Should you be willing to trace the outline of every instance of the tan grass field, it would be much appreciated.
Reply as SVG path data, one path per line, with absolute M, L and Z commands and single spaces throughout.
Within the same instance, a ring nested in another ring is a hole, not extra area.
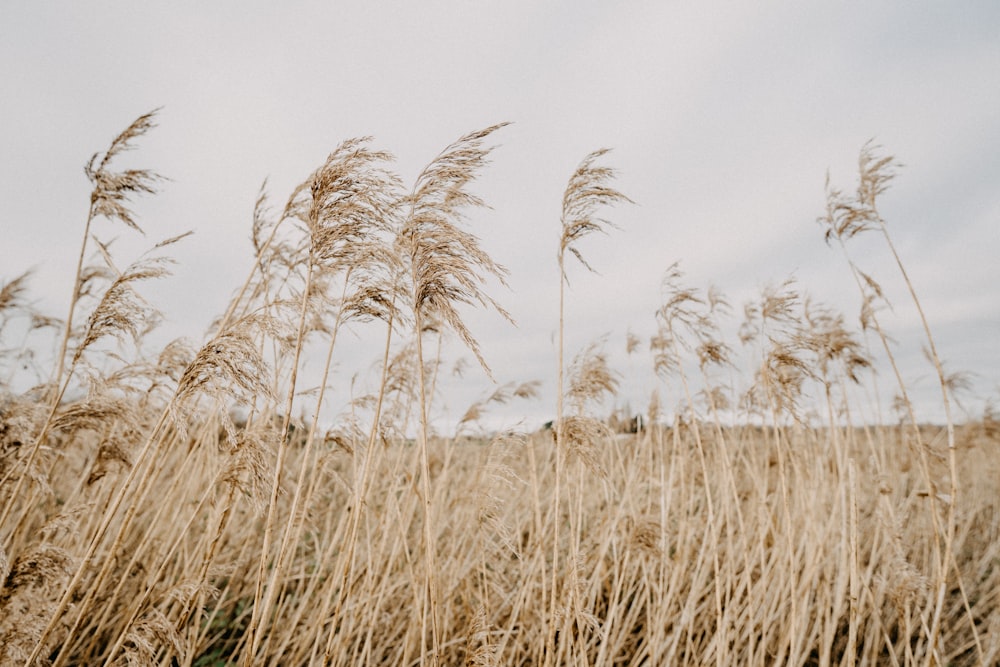
M 863 331 L 847 329 L 844 317 L 814 304 L 792 283 L 769 289 L 745 309 L 737 340 L 726 341 L 720 322 L 733 310 L 718 293 L 688 287 L 677 267 L 668 268 L 649 368 L 680 407 L 667 411 L 653 397 L 639 429 L 626 429 L 603 408 L 629 380 L 617 374 L 597 344 L 563 360 L 565 290 L 560 292 L 558 403 L 552 429 L 484 435 L 476 426 L 493 403 L 537 400 L 535 383 L 503 387 L 465 413 L 458 436 L 444 437 L 429 427 L 443 340 L 469 349 L 488 373 L 488 356 L 461 318 L 469 305 L 507 314 L 484 290 L 506 274 L 467 227 L 464 215 L 483 203 L 468 188 L 487 164 L 497 126 L 463 136 L 437 156 L 409 188 L 392 172 L 392 156 L 363 139 L 346 141 L 274 212 L 262 192 L 251 228 L 257 257 L 247 258 L 248 276 L 200 349 L 173 342 L 152 355 L 138 353 L 154 306 L 140 296 L 168 270 L 171 238 L 123 269 L 90 231 L 100 217 L 138 228 L 132 198 L 154 193 L 160 176 L 147 170 L 115 171 L 115 158 L 154 127 L 155 114 L 141 117 L 87 165 L 93 188 L 67 317 L 60 321 L 31 311 L 27 275 L 0 282 L 0 361 L 13 368 L 26 354 L 12 339 L 19 320 L 56 358 L 31 391 L 0 387 L 0 665 L 1000 665 L 1000 424 L 991 413 L 958 425 L 950 407 L 961 378 L 944 372 L 928 327 L 926 341 L 948 423 L 929 426 L 914 409 L 878 315 L 885 298 L 878 280 L 899 280 L 921 307 L 876 204 L 893 177 L 893 159 L 863 147 L 856 193 L 829 188 L 824 221 L 828 242 L 845 256 L 845 287 L 861 290 Z M 326 346 L 325 388 L 342 326 L 364 320 L 376 335 L 377 390 L 356 400 L 349 415 L 331 429 L 320 425 L 326 390 L 300 395 L 299 374 L 305 344 Z M 590 267 L 575 243 L 594 231 L 607 231 L 614 206 L 628 205 L 603 150 L 587 155 L 570 177 L 563 201 L 560 274 Z M 877 355 L 892 369 L 898 420 L 869 425 L 855 418 Z M 852 263 L 852 243 L 887 242 L 897 262 L 876 277 Z M 754 359 L 748 369 L 737 364 L 737 347 Z

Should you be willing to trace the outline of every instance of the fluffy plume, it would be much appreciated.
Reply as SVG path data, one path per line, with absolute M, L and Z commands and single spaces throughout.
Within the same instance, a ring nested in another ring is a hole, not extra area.
M 178 384 L 177 395 L 178 402 L 182 403 L 200 392 L 227 395 L 245 404 L 252 404 L 257 396 L 272 397 L 271 389 L 268 383 L 269 368 L 262 356 L 254 339 L 256 325 L 260 324 L 259 318 L 249 318 L 241 321 L 204 345 L 183 373 Z
M 85 173 L 94 186 L 91 196 L 92 216 L 103 216 L 113 220 L 117 220 L 138 231 L 143 232 L 134 219 L 132 211 L 126 206 L 134 194 L 152 194 L 156 192 L 156 184 L 164 178 L 153 171 L 141 169 L 133 169 L 116 172 L 109 169 L 112 160 L 119 154 L 132 148 L 134 141 L 145 134 L 155 126 L 155 117 L 158 109 L 137 118 L 129 127 L 114 139 L 109 148 L 103 155 L 95 154 L 85 168 Z
M 129 267 L 113 281 L 88 319 L 84 336 L 74 355 L 74 364 L 80 359 L 86 349 L 100 339 L 110 336 L 120 339 L 127 335 L 137 343 L 147 329 L 139 327 L 154 319 L 157 312 L 135 291 L 135 283 L 146 280 L 160 277 L 170 274 L 165 265 L 172 260 L 162 257 L 154 257 L 141 260 Z
M 587 404 L 593 402 L 599 402 L 607 395 L 613 395 L 617 392 L 619 381 L 619 375 L 610 368 L 607 355 L 600 347 L 604 341 L 593 342 L 575 357 L 570 367 L 569 385 L 566 396 L 581 409 Z
M 575 244 L 580 240 L 596 231 L 606 232 L 606 228 L 615 226 L 608 220 L 598 216 L 599 208 L 623 202 L 633 203 L 630 199 L 609 185 L 615 176 L 615 169 L 597 163 L 611 149 L 599 149 L 588 154 L 573 173 L 564 192 L 562 207 L 562 228 L 559 253 L 564 281 L 566 277 L 563 258 L 567 250 L 590 271 L 594 270 L 586 261 Z
M 825 215 L 817 219 L 825 228 L 825 239 L 828 243 L 833 239 L 843 242 L 863 232 L 877 229 L 882 222 L 876 206 L 876 198 L 887 190 L 900 165 L 893 156 L 878 156 L 880 147 L 869 141 L 863 147 L 859 156 L 859 181 L 854 198 L 845 195 L 841 190 L 831 187 L 828 175 L 826 184 L 827 196 L 827 209 Z
M 413 192 L 404 202 L 409 208 L 400 239 L 402 249 L 409 261 L 413 308 L 421 320 L 436 319 L 446 323 L 472 352 L 486 372 L 490 371 L 477 342 L 462 320 L 457 308 L 461 304 L 478 304 L 492 309 L 512 323 L 510 315 L 493 299 L 482 290 L 487 277 L 492 277 L 504 284 L 507 270 L 492 259 L 480 246 L 478 238 L 460 226 L 467 209 L 483 206 L 484 202 L 467 189 L 485 163 L 492 148 L 484 147 L 484 140 L 507 123 L 503 123 L 465 135 L 439 155 L 418 177 Z
M 27 290 L 27 283 L 32 271 L 27 271 L 12 280 L 3 283 L 0 287 L 0 315 L 6 315 L 6 311 L 10 311 L 25 308 L 27 304 L 24 300 Z M 2 331 L 3 320 L 0 320 L 0 331 Z

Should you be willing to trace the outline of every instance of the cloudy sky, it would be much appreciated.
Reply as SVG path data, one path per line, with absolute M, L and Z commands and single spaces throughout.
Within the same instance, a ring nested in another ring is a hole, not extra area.
M 738 310 L 763 287 L 793 277 L 800 288 L 857 320 L 857 294 L 841 255 L 826 246 L 816 219 L 824 210 L 824 177 L 849 191 L 856 183 L 857 152 L 871 138 L 906 165 L 881 204 L 950 369 L 974 372 L 972 408 L 1000 395 L 1000 9 L 996 2 L 743 3 L 699 2 L 505 2 L 86 2 L 5 3 L 0 12 L 0 231 L 0 281 L 34 267 L 32 291 L 37 307 L 56 316 L 64 312 L 90 191 L 81 166 L 140 114 L 160 106 L 159 125 L 128 159 L 170 177 L 161 194 L 135 204 L 146 238 L 104 225 L 97 233 L 116 242 L 123 263 L 157 240 L 191 229 L 196 233 L 175 249 L 176 274 L 143 292 L 168 316 L 160 335 L 200 340 L 250 267 L 249 222 L 262 180 L 278 203 L 344 139 L 367 135 L 398 157 L 397 168 L 407 183 L 448 144 L 466 132 L 510 120 L 476 189 L 493 206 L 468 221 L 493 257 L 511 270 L 509 289 L 494 285 L 490 291 L 516 317 L 517 329 L 489 314 L 469 313 L 469 321 L 499 382 L 541 379 L 544 399 L 530 406 L 514 406 L 502 420 L 536 423 L 553 412 L 558 275 L 555 264 L 562 190 L 581 157 L 599 147 L 613 148 L 605 160 L 619 171 L 617 186 L 637 203 L 609 212 L 620 230 L 581 246 L 600 276 L 573 266 L 567 311 L 570 353 L 600 337 L 625 379 L 625 397 L 641 408 L 653 384 L 645 357 L 625 358 L 625 331 L 650 335 L 663 272 L 677 260 L 693 287 L 719 286 Z M 885 284 L 896 307 L 886 323 L 898 340 L 906 378 L 922 389 L 923 415 L 938 417 L 930 368 L 921 357 L 916 316 L 877 237 L 871 235 L 852 246 L 859 263 Z M 456 419 L 469 401 L 490 391 L 486 377 L 471 371 L 440 400 L 439 420 Z M 337 361 L 342 399 L 353 368 L 367 368 L 378 352 L 362 344 L 371 331 L 357 330 Z

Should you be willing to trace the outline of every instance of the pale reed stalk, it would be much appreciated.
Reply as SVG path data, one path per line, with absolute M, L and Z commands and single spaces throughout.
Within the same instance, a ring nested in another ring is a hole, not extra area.
M 606 232 L 606 228 L 614 225 L 597 215 L 601 208 L 623 202 L 632 202 L 626 196 L 608 185 L 615 176 L 613 168 L 596 164 L 610 149 L 599 149 L 587 155 L 571 175 L 563 195 L 560 238 L 557 256 L 560 280 L 559 289 L 559 324 L 557 350 L 557 399 L 555 424 L 556 448 L 555 474 L 552 501 L 555 514 L 552 543 L 552 572 L 548 595 L 549 601 L 548 633 L 545 652 L 545 666 L 550 665 L 555 658 L 556 618 L 561 597 L 558 584 L 559 572 L 561 487 L 565 464 L 564 385 L 565 287 L 568 281 L 565 253 L 571 253 L 588 270 L 593 271 L 576 246 L 576 242 L 596 231 Z M 575 561 L 575 553 L 569 556 Z
M 432 666 L 438 664 L 442 637 L 440 625 L 435 542 L 433 527 L 435 512 L 428 449 L 429 417 L 429 396 L 424 361 L 423 337 L 425 325 L 433 321 L 447 325 L 472 352 L 488 374 L 489 369 L 480 351 L 478 343 L 465 326 L 456 308 L 459 303 L 478 304 L 494 310 L 509 320 L 509 316 L 498 303 L 483 292 L 481 285 L 488 276 L 503 282 L 507 271 L 481 249 L 477 238 L 457 225 L 467 208 L 483 206 L 483 202 L 465 189 L 486 162 L 490 149 L 483 146 L 483 140 L 504 125 L 497 125 L 464 136 L 447 148 L 420 174 L 408 199 L 409 211 L 403 224 L 400 243 L 407 260 L 410 274 L 410 306 L 412 310 L 418 372 L 418 397 L 420 472 L 423 509 L 423 533 L 426 600 L 424 604 L 421 637 L 421 663 L 429 655 Z M 425 652 L 428 616 L 431 634 L 430 649 Z

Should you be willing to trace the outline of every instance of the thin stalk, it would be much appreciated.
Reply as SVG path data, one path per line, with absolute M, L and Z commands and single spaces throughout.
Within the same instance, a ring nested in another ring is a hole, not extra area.
M 52 392 L 48 407 L 48 413 L 40 431 L 35 438 L 24 466 L 25 473 L 18 476 L 15 486 L 8 499 L 0 516 L 0 526 L 5 525 L 16 501 L 19 497 L 25 480 L 30 477 L 28 473 L 50 431 L 52 422 L 68 386 L 76 365 L 75 360 L 67 377 L 63 381 L 62 377 L 65 366 L 65 359 L 72 330 L 72 323 L 76 307 L 80 297 L 80 281 L 91 225 L 95 217 L 95 203 L 92 198 L 86 222 L 74 279 L 74 286 L 58 354 L 56 370 L 52 377 Z M 13 529 L 8 536 L 8 542 L 4 545 L 8 550 L 17 531 Z M 23 517 L 18 522 L 18 526 L 23 521 Z
M 270 586 L 274 586 L 285 567 L 285 557 L 292 543 L 300 537 L 304 516 L 299 519 L 300 509 L 308 507 L 315 487 L 311 485 L 304 495 L 302 489 L 306 488 L 307 475 L 311 471 L 315 472 L 311 463 L 318 425 L 332 364 L 332 359 L 338 333 L 342 320 L 342 309 L 338 308 L 336 317 L 332 329 L 325 359 L 324 367 L 313 416 L 308 431 L 298 476 L 289 512 L 289 523 L 282 537 L 277 556 L 272 572 Z M 348 268 L 345 276 L 340 304 L 344 303 L 352 269 Z
M 946 422 L 949 474 L 949 497 L 947 502 L 945 542 L 943 549 L 943 561 L 941 561 L 930 640 L 933 647 L 937 643 L 947 590 L 947 573 L 950 562 L 954 562 L 953 546 L 956 530 L 956 519 L 955 510 L 958 500 L 958 470 L 954 426 L 948 390 L 948 384 L 927 319 L 912 283 L 888 232 L 887 226 L 882 218 L 876 214 L 879 226 L 918 312 L 928 343 L 931 359 L 939 379 Z M 932 503 L 937 502 L 937 494 L 932 483 L 930 490 Z M 964 585 L 958 587 L 964 599 Z M 969 600 L 963 599 L 965 607 L 969 608 Z M 975 622 L 972 626 L 975 635 Z M 978 648 L 978 635 L 975 641 Z M 958 569 L 956 565 L 955 570 L 957 575 Z
M 59 667 L 68 659 L 70 643 L 85 620 L 86 614 L 94 600 L 102 590 L 114 566 L 118 564 L 117 554 L 123 543 L 127 532 L 138 510 L 147 500 L 153 490 L 149 482 L 153 475 L 155 467 L 152 463 L 163 450 L 165 442 L 161 439 L 149 464 L 145 469 L 142 477 L 135 487 L 134 495 L 130 498 L 123 519 L 101 568 L 89 586 L 83 600 L 76 605 L 76 617 L 68 632 L 60 654 L 52 667 Z M 124 571 L 132 571 L 132 567 L 138 560 L 138 555 L 151 539 L 151 535 L 146 535 L 136 547 Z M 179 486 L 181 479 L 176 479 L 164 496 L 168 496 Z M 122 581 L 115 589 L 108 601 L 115 599 L 122 586 L 126 582 Z M 168 505 L 162 505 L 153 518 L 154 525 L 164 509 Z M 107 608 L 101 618 L 107 617 L 108 612 Z M 193 455 L 193 450 L 189 450 L 187 457 Z M 99 627 L 103 620 L 96 623 Z
M 142 606 L 151 596 L 155 585 L 171 562 L 171 558 L 176 554 L 191 528 L 199 516 L 201 509 L 206 506 L 214 490 L 209 486 L 204 491 L 182 529 L 178 531 L 175 539 L 162 559 L 157 569 L 148 579 L 152 584 L 145 587 L 143 593 L 130 604 L 131 611 L 106 659 L 106 663 L 111 664 L 118 652 L 123 647 L 128 635 L 128 631 L 142 612 Z M 131 571 L 132 567 L 137 560 L 142 549 L 137 547 L 126 571 Z M 163 512 L 167 510 L 167 505 L 163 504 L 154 519 L 154 525 L 160 519 Z M 116 588 L 112 599 L 116 599 L 124 583 L 124 579 Z M 96 627 L 103 627 L 103 621 L 98 623 Z M 150 540 L 148 535 L 143 542 Z
M 563 449 L 564 443 L 564 415 L 564 318 L 565 288 L 564 257 L 561 249 L 558 258 L 560 279 L 559 300 L 559 327 L 557 351 L 557 405 L 555 429 L 556 458 L 553 494 L 553 500 L 552 573 L 550 585 L 550 604 L 546 642 L 545 665 L 551 665 L 555 657 L 555 640 L 558 594 L 560 512 L 561 479 L 563 475 L 564 459 Z
M 419 382 L 420 420 L 419 441 L 421 469 L 421 489 L 423 497 L 424 519 L 423 525 L 426 577 L 427 600 L 424 606 L 424 623 L 426 623 L 427 605 L 428 603 L 431 622 L 431 665 L 437 665 L 440 642 L 440 634 L 437 617 L 438 595 L 436 583 L 436 550 L 431 525 L 433 514 L 428 446 L 428 423 L 426 385 L 422 340 L 422 320 L 420 309 L 414 311 Z M 421 635 L 421 655 L 425 655 L 424 644 L 427 629 L 423 628 Z
M 216 556 L 225 529 L 229 522 L 235 502 L 235 496 L 237 488 L 235 484 L 230 484 L 225 503 L 216 523 L 214 533 L 206 553 L 202 559 L 197 581 L 201 584 L 207 580 L 208 571 Z M 186 605 L 180 614 L 176 627 L 181 628 L 187 625 L 194 615 L 194 627 L 198 627 L 205 595 L 204 591 L 199 589 L 192 604 Z M 183 657 L 182 667 L 190 667 L 195 656 L 195 646 L 190 646 L 188 650 Z
M 721 578 L 718 544 L 719 534 L 721 527 L 717 527 L 717 523 L 714 494 L 711 489 L 711 483 L 712 477 L 709 473 L 704 446 L 701 436 L 701 428 L 695 413 L 693 397 L 691 393 L 686 373 L 684 372 L 679 352 L 675 338 L 671 337 L 675 341 L 673 347 L 679 375 L 691 415 L 692 429 L 695 439 L 705 487 L 707 515 L 706 531 L 711 533 L 712 537 L 711 550 L 713 562 L 713 588 L 715 600 L 715 608 L 718 626 L 724 625 L 722 594 L 720 582 Z M 720 648 L 716 653 L 716 662 L 721 667 L 727 663 L 728 656 L 720 641 Z M 726 628 L 722 627 L 720 632 L 724 633 Z
M 299 316 L 296 341 L 290 374 L 289 385 L 280 433 L 281 437 L 278 447 L 278 455 L 268 508 L 255 588 L 254 605 L 251 621 L 246 632 L 247 639 L 246 648 L 242 661 L 243 667 L 252 667 L 255 655 L 260 645 L 260 630 L 270 609 L 276 591 L 278 570 L 276 566 L 265 594 L 264 585 L 267 566 L 276 518 L 281 476 L 283 471 L 289 445 L 285 436 L 290 425 L 301 353 L 304 340 L 306 319 L 309 299 L 314 273 L 314 263 L 310 257 Z
M 112 523 L 132 483 L 142 470 L 139 486 L 143 486 L 148 478 L 154 457 L 147 457 L 155 440 L 159 446 L 163 440 L 156 437 L 168 419 L 168 411 L 164 410 L 159 420 L 152 430 L 129 473 L 102 519 L 97 531 L 74 574 L 67 586 L 48 623 L 40 635 L 34 649 L 25 663 L 25 667 L 31 667 L 37 661 L 49 636 L 55 628 L 61 617 L 68 607 L 77 587 L 83 578 L 85 572 Z M 121 538 L 135 511 L 134 506 L 130 506 L 112 546 L 111 553 L 117 550 Z M 109 568 L 110 559 L 102 568 L 102 573 Z
M 358 536 L 362 511 L 365 501 L 371 467 L 371 453 L 375 448 L 375 443 L 381 418 L 382 407 L 385 395 L 394 320 L 394 308 L 389 311 L 386 337 L 383 353 L 380 387 L 368 440 L 368 452 L 366 456 L 359 488 L 356 493 L 353 512 L 348 534 L 347 548 L 342 559 L 343 563 L 337 600 L 330 622 L 330 627 L 324 652 L 323 665 L 330 665 L 335 652 L 339 647 L 339 642 L 335 642 L 337 625 L 347 593 L 348 581 L 353 563 Z M 330 602 L 327 597 L 322 606 L 324 618 Z
M 857 651 L 857 633 L 860 617 L 859 609 L 860 595 L 860 580 L 858 570 L 859 557 L 858 548 L 858 499 L 855 461 L 849 458 L 848 465 L 850 527 L 850 586 L 849 633 L 846 654 L 848 667 L 855 667 Z
M 888 336 L 884 331 L 873 308 L 871 315 L 871 320 L 885 352 L 896 381 L 907 412 L 908 422 L 914 436 L 919 457 L 921 472 L 929 490 L 933 488 L 933 481 L 926 449 L 912 402 L 889 342 Z M 943 548 L 941 544 L 942 535 L 947 532 L 942 530 L 940 517 L 936 505 L 932 501 L 930 511 L 934 532 L 933 537 L 935 560 L 936 566 L 943 569 L 945 565 L 942 559 Z M 865 292 L 859 270 L 849 256 L 843 240 L 838 236 L 838 242 L 860 292 L 864 296 Z
M 80 297 L 80 281 L 91 225 L 95 217 L 95 203 L 93 199 L 90 205 L 86 222 L 74 277 L 74 286 L 70 301 L 68 312 L 57 358 L 57 366 L 52 378 L 55 387 L 59 386 L 65 366 L 65 358 L 68 347 L 68 341 L 71 336 L 73 319 L 76 307 Z M 60 391 L 52 396 L 51 406 L 57 406 L 63 392 Z
M 226 329 L 229 323 L 233 318 L 239 305 L 243 299 L 253 280 L 253 278 L 259 269 L 263 277 L 265 274 L 265 268 L 262 264 L 262 259 L 265 253 L 270 247 L 282 222 L 289 218 L 283 216 L 272 228 L 271 232 L 265 242 L 261 247 L 255 259 L 254 264 L 237 294 L 231 301 L 216 330 L 217 335 Z

